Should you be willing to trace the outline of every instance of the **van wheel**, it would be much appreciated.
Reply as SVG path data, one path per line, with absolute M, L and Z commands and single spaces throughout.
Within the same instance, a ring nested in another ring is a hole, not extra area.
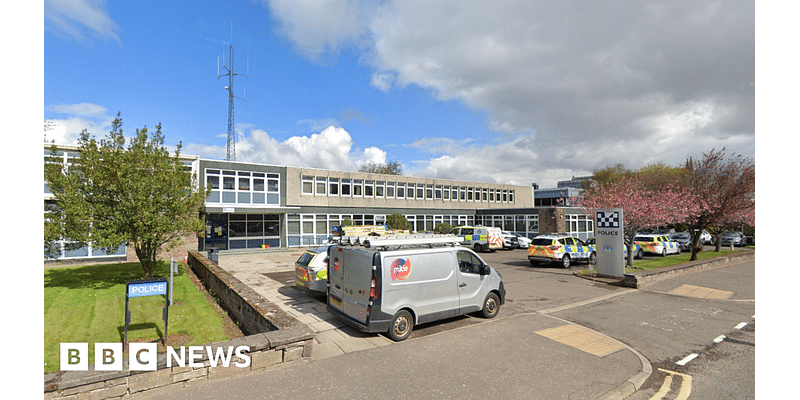
M 483 252 L 484 250 L 483 246 L 481 244 L 477 243 L 475 244 L 474 245 L 474 251 L 477 252 Z
M 405 310 L 401 310 L 393 317 L 388 333 L 391 339 L 397 342 L 407 339 L 411 334 L 413 327 L 413 320 L 411 314 Z
M 482 309 L 481 313 L 484 318 L 490 319 L 495 317 L 499 312 L 500 303 L 499 302 L 499 297 L 494 293 L 489 293 L 484 303 L 483 309 Z
M 568 269 L 570 266 L 570 256 L 565 254 L 562 258 L 561 263 L 562 267 Z

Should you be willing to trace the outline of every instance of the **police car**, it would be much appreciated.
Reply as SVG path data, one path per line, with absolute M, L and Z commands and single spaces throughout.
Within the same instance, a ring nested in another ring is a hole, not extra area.
M 540 235 L 532 239 L 528 251 L 528 259 L 533 266 L 537 266 L 540 262 L 557 263 L 568 269 L 573 261 L 585 261 L 591 264 L 596 264 L 596 252 L 594 247 L 586 244 L 579 238 L 567 235 L 555 234 Z
M 643 252 L 665 256 L 668 254 L 676 254 L 681 252 L 680 245 L 676 242 L 669 239 L 666 235 L 660 234 L 642 234 L 634 236 L 634 243 L 639 246 L 640 246 Z
M 634 243 L 633 254 L 633 259 L 643 259 L 643 252 L 641 248 L 638 244 Z M 595 249 L 597 248 L 596 239 L 594 238 L 589 238 L 584 242 Z M 627 244 L 624 244 L 623 249 L 623 258 L 627 259 L 628 255 L 628 248 Z

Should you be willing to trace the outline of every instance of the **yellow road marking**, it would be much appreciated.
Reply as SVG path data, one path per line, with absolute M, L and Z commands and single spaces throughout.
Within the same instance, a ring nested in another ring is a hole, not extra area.
M 620 350 L 625 347 L 617 341 L 585 328 L 575 325 L 568 324 L 559 327 L 542 330 L 535 332 L 536 334 L 596 356 L 601 358 Z
M 679 389 L 678 394 L 675 400 L 684 400 L 688 399 L 691 393 L 692 377 L 689 375 L 663 369 L 659 367 L 659 370 L 667 374 L 659 391 L 648 400 L 659 400 L 664 398 L 669 393 L 672 381 L 674 376 L 681 376 L 681 385 Z
M 722 300 L 726 299 L 733 295 L 733 292 L 685 284 L 667 293 L 698 298 Z

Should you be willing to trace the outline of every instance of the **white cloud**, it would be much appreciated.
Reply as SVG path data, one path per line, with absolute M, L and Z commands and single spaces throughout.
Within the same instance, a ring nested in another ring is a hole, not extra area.
M 635 169 L 656 161 L 675 165 L 690 157 L 722 146 L 747 156 L 755 153 L 755 52 L 754 3 L 745 0 L 726 3 L 723 9 L 717 1 L 664 1 L 577 3 L 558 1 L 531 1 L 476 2 L 393 0 L 378 3 L 326 2 L 312 6 L 302 2 L 269 1 L 273 16 L 281 23 L 288 38 L 300 47 L 333 54 L 344 44 L 357 43 L 363 51 L 362 59 L 372 67 L 371 85 L 382 92 L 413 85 L 429 90 L 437 100 L 457 100 L 467 108 L 484 112 L 490 129 L 502 134 L 491 144 L 435 143 L 436 158 L 417 160 L 407 171 L 429 176 L 478 179 L 490 181 L 553 182 L 617 163 Z M 331 23 L 321 23 L 318 17 L 333 10 Z M 428 138 L 406 146 L 420 149 Z M 480 169 L 464 167 L 479 160 Z M 552 173 L 569 174 L 551 178 Z
M 55 118 L 46 118 L 52 123 L 51 129 L 45 132 L 45 141 L 60 144 L 76 145 L 80 132 L 85 129 L 91 134 L 95 136 L 101 136 L 108 132 L 114 117 L 109 115 L 106 108 L 99 105 L 88 103 L 78 103 L 76 104 L 67 104 L 49 105 L 45 107 L 45 111 L 60 115 Z
M 69 37 L 79 42 L 88 41 L 87 35 L 98 38 L 121 42 L 119 37 L 120 27 L 111 17 L 108 12 L 107 1 L 103 0 L 45 0 L 44 9 L 45 28 L 61 35 Z
M 294 136 L 280 142 L 261 129 L 250 129 L 248 134 L 237 128 L 238 133 L 236 147 L 236 161 L 246 162 L 347 171 L 355 171 L 361 166 L 369 162 L 380 163 L 386 163 L 386 152 L 376 147 L 361 149 L 354 148 L 353 140 L 349 133 L 341 127 L 330 126 L 318 133 L 310 136 Z M 184 149 L 184 154 L 199 154 L 207 158 L 226 159 L 226 146 L 211 146 L 195 144 L 187 144 Z

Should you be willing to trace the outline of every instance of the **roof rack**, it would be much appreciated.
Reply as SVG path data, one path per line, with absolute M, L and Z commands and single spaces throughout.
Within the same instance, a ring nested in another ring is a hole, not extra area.
M 454 245 L 460 243 L 461 239 L 455 235 L 433 234 L 418 234 L 416 235 L 401 235 L 379 236 L 343 236 L 340 241 L 341 244 L 348 245 L 369 247 L 403 246 L 401 245 L 417 245 L 450 244 Z

